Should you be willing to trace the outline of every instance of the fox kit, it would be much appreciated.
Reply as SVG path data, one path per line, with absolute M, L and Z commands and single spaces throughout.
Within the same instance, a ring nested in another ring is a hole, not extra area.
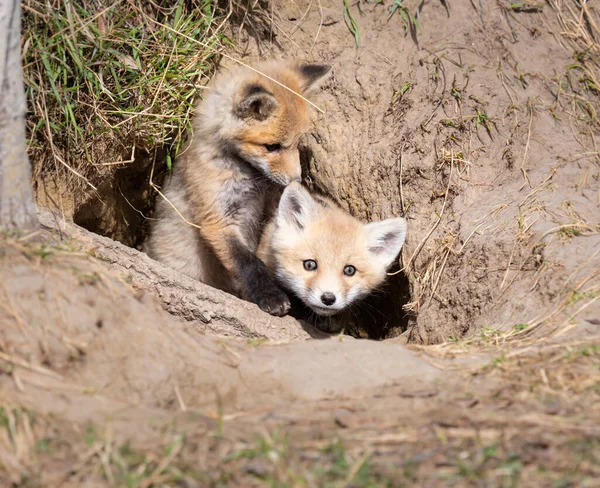
M 327 200 L 314 197 L 298 183 L 291 183 L 283 192 L 276 215 L 265 229 L 258 250 L 258 255 L 281 284 L 318 315 L 330 316 L 340 312 L 378 287 L 385 280 L 387 268 L 397 256 L 404 242 L 406 233 L 406 222 L 402 217 L 364 224 Z
M 175 164 L 172 176 L 163 187 L 164 198 L 158 198 L 155 223 L 145 249 L 151 257 L 202 282 L 240 296 L 258 304 L 261 309 L 275 315 L 284 315 L 290 308 L 288 297 L 273 281 L 264 265 L 255 254 L 264 223 L 276 207 L 276 200 L 285 185 L 300 180 L 301 174 L 298 147 L 300 136 L 308 130 L 310 121 L 308 104 L 300 95 L 305 96 L 315 90 L 319 82 L 329 71 L 331 67 L 317 64 L 271 62 L 255 65 L 256 71 L 244 66 L 218 75 L 197 109 L 193 125 L 193 138 Z

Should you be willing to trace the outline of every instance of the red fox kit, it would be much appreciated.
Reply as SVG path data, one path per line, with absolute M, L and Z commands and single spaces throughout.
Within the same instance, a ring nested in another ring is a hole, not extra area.
M 263 310 L 276 315 L 283 315 L 288 312 L 290 305 L 287 295 L 275 284 L 264 265 L 255 254 L 263 226 L 274 209 L 276 200 L 283 187 L 301 177 L 298 144 L 300 136 L 308 130 L 310 120 L 308 102 L 288 89 L 302 95 L 310 94 L 331 67 L 317 64 L 270 62 L 258 64 L 255 68 L 260 74 L 244 66 L 218 75 L 213 81 L 207 94 L 198 106 L 193 125 L 193 138 L 175 164 L 172 176 L 165 184 L 163 190 L 166 199 L 158 198 L 155 222 L 145 249 L 152 258 L 205 283 L 257 303 Z M 187 225 L 173 207 L 189 222 L 196 226 Z
M 266 228 L 259 246 L 258 255 L 281 284 L 318 315 L 331 316 L 343 310 L 357 300 L 366 296 L 385 281 L 387 268 L 398 255 L 404 242 L 406 233 L 406 222 L 402 217 L 364 224 L 327 200 L 314 197 L 298 183 L 292 183 L 283 191 L 276 214 Z

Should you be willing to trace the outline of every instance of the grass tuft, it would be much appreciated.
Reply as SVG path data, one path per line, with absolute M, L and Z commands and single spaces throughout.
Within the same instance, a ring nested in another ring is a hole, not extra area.
M 120 167 L 134 162 L 136 151 L 150 153 L 160 148 L 170 155 L 176 155 L 184 132 L 189 129 L 193 106 L 199 90 L 214 70 L 215 57 L 228 40 L 221 30 L 220 15 L 210 0 L 176 0 L 167 7 L 141 0 L 108 2 L 107 6 L 88 0 L 73 2 L 65 0 L 44 1 L 24 0 L 23 64 L 29 108 L 28 121 L 29 150 L 34 169 L 33 179 L 36 183 L 51 176 L 59 189 L 78 196 L 83 188 L 96 189 Z M 207 48 L 201 50 L 193 39 L 206 43 Z
M 421 28 L 418 21 L 418 10 L 416 14 L 411 13 L 407 6 L 404 4 L 404 0 L 393 0 L 390 10 L 389 19 L 396 13 L 400 16 L 403 22 L 404 30 L 405 34 L 408 32 L 415 32 Z

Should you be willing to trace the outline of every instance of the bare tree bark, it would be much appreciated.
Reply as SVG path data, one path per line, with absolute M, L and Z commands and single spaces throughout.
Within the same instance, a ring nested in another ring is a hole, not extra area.
M 26 109 L 21 62 L 20 44 L 21 26 L 21 9 L 19 0 L 0 0 L 0 228 L 27 230 L 36 228 L 38 224 L 30 181 L 30 166 L 26 151 L 25 132 L 25 113 Z

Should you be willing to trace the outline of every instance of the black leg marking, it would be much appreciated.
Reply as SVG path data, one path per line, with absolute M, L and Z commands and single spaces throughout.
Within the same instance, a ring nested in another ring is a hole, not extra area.
M 229 243 L 232 253 L 234 265 L 238 272 L 238 276 L 242 283 L 245 292 L 250 300 L 257 304 L 262 310 L 273 315 L 282 316 L 287 314 L 291 306 L 289 298 L 283 290 L 277 286 L 269 274 L 265 264 L 252 252 L 249 249 L 236 239 L 230 239 Z

